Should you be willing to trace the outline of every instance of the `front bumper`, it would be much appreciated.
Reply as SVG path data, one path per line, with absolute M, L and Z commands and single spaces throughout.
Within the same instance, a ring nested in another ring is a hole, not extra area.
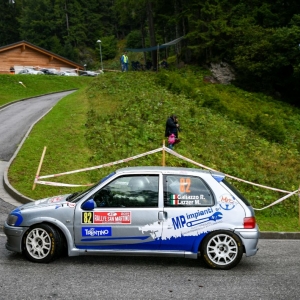
M 245 252 L 246 256 L 251 256 L 255 255 L 258 250 L 257 246 L 260 235 L 258 228 L 254 228 L 256 229 L 237 229 L 234 231 L 241 239 L 245 248 Z
M 5 233 L 7 237 L 7 241 L 5 245 L 7 250 L 8 250 L 21 253 L 22 251 L 22 241 L 24 233 L 28 230 L 29 227 L 16 227 L 8 225 L 5 221 L 4 228 L 4 233 Z

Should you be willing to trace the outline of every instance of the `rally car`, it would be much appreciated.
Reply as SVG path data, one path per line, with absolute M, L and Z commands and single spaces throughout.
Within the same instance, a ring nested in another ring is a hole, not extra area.
M 253 209 L 247 200 L 225 179 L 225 175 L 219 172 L 188 168 L 156 167 L 131 167 L 120 169 L 107 176 L 94 186 L 80 193 L 57 196 L 39 200 L 18 207 L 9 214 L 4 225 L 4 231 L 7 237 L 6 248 L 11 251 L 23 253 L 30 261 L 48 263 L 66 251 L 69 256 L 88 255 L 131 255 L 181 257 L 196 259 L 201 258 L 208 267 L 219 269 L 229 269 L 237 265 L 243 256 L 254 256 L 258 249 L 259 230 L 256 223 Z

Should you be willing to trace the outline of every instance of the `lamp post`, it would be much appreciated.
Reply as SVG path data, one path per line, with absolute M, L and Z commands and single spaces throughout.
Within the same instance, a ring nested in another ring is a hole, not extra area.
M 84 71 L 86 71 L 86 66 L 88 65 L 84 64 Z
M 102 59 L 101 44 L 101 40 L 97 40 L 97 43 L 99 43 L 100 54 L 100 58 L 102 73 L 103 71 L 103 66 Z

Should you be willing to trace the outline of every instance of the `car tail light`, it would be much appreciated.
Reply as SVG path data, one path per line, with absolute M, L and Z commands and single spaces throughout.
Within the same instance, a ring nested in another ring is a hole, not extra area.
M 255 217 L 245 217 L 244 220 L 244 228 L 247 229 L 252 229 L 256 227 L 256 222 Z

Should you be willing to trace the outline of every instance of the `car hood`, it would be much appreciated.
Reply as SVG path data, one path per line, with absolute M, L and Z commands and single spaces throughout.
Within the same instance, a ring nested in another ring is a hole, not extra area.
M 52 206 L 59 205 L 65 203 L 67 198 L 70 194 L 65 194 L 67 195 L 60 195 L 42 199 L 25 204 L 17 208 L 21 209 L 19 210 L 30 209 L 39 208 L 48 206 Z

